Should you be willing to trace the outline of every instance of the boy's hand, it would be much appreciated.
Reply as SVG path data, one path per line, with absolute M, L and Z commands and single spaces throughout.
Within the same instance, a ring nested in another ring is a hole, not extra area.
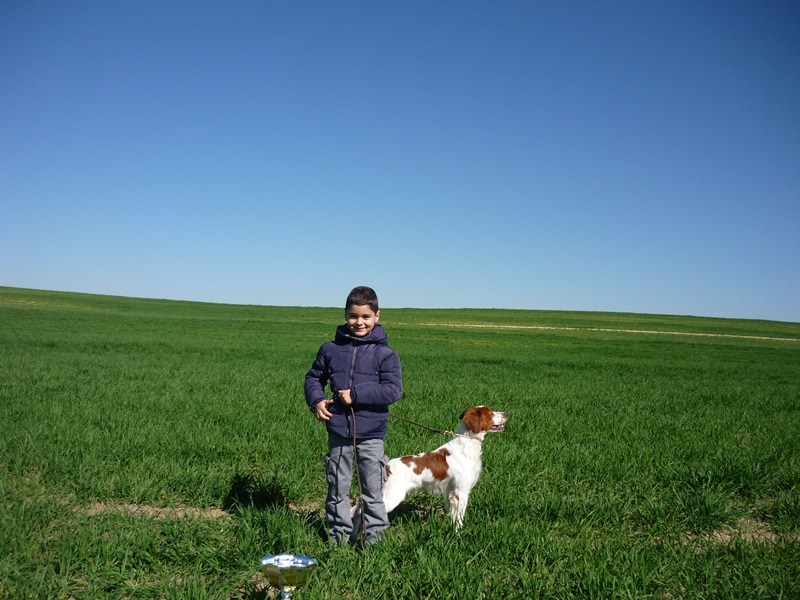
M 326 421 L 330 420 L 332 416 L 327 407 L 334 402 L 332 399 L 324 399 L 319 402 L 314 406 L 314 410 L 315 416 L 319 421 Z
M 338 393 L 339 400 L 346 406 L 349 406 L 353 404 L 353 401 L 351 397 L 350 389 L 345 390 L 340 390 Z

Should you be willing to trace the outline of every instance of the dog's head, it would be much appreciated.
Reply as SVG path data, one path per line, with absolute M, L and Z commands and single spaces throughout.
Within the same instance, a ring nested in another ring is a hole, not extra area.
M 474 434 L 479 435 L 489 432 L 500 432 L 504 430 L 504 424 L 508 418 L 506 413 L 494 411 L 487 407 L 483 406 L 469 407 L 461 414 L 460 419 L 462 424 L 466 429 Z

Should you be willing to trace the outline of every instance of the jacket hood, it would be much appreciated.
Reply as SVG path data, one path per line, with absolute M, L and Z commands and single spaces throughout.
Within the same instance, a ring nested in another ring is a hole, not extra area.
M 335 343 L 374 344 L 388 344 L 388 337 L 380 323 L 377 323 L 369 334 L 363 337 L 359 337 L 352 334 L 346 324 L 341 325 L 337 328 L 335 338 Z

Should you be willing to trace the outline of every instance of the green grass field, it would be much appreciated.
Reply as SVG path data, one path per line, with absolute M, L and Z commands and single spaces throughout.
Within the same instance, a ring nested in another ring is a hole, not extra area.
M 304 406 L 302 380 L 317 350 L 343 320 L 341 309 L 240 306 L 133 299 L 0 288 L 0 598 L 273 598 L 260 571 L 260 556 L 284 552 L 310 554 L 321 561 L 308 586 L 294 595 L 298 599 L 359 598 L 800 598 L 800 324 L 626 314 L 528 311 L 383 309 L 382 321 L 402 361 L 405 392 L 394 413 L 448 430 L 465 406 L 481 403 L 510 414 L 505 433 L 489 436 L 484 444 L 484 472 L 470 499 L 463 533 L 455 535 L 439 498 L 415 495 L 396 513 L 384 544 L 369 550 L 327 548 L 323 520 L 325 431 Z M 434 449 L 445 437 L 393 420 L 385 446 L 391 456 Z

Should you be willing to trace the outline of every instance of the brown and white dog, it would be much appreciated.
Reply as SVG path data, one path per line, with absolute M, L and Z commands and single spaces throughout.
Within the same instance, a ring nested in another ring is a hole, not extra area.
M 505 412 L 496 412 L 484 406 L 468 407 L 460 417 L 460 423 L 455 436 L 442 446 L 431 452 L 391 459 L 386 467 L 387 479 L 383 487 L 384 503 L 388 513 L 401 503 L 409 493 L 420 490 L 444 496 L 448 499 L 450 516 L 457 530 L 461 528 L 470 492 L 478 480 L 482 465 L 482 442 L 486 433 L 503 431 L 507 416 Z

